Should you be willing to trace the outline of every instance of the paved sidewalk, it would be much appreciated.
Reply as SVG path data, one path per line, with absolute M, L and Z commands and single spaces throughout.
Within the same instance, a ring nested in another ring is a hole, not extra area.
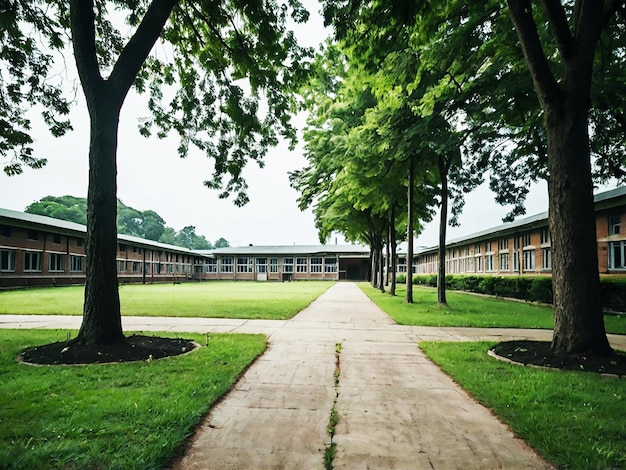
M 324 448 L 330 441 L 326 429 L 335 398 L 339 418 L 335 438 L 337 448 L 333 469 L 443 469 L 548 468 L 550 467 L 483 407 L 475 402 L 448 377 L 429 361 L 417 346 L 418 337 L 409 327 L 399 327 L 353 284 L 340 282 L 293 319 L 271 333 L 269 351 L 252 366 L 233 390 L 211 412 L 203 424 L 186 456 L 176 464 L 175 469 L 323 469 Z M 341 343 L 339 387 L 334 387 L 335 352 L 337 343 Z
M 333 404 L 339 416 L 335 438 L 337 450 L 333 465 L 335 469 L 538 469 L 550 467 L 486 409 L 473 400 L 425 356 L 417 346 L 419 340 L 467 341 L 472 340 L 505 340 L 519 338 L 550 340 L 552 332 L 547 330 L 492 329 L 416 327 L 397 325 L 352 283 L 338 283 L 290 321 L 132 317 L 123 317 L 124 331 L 214 332 L 263 333 L 268 336 L 268 350 L 248 370 L 238 383 L 210 413 L 201 426 L 184 458 L 175 464 L 175 469 L 323 469 L 324 448 L 331 442 L 326 430 Z M 0 315 L 0 328 L 79 328 L 81 317 L 47 316 Z M 341 344 L 339 385 L 335 388 L 336 344 Z M 626 337 L 609 335 L 612 346 L 626 350 Z

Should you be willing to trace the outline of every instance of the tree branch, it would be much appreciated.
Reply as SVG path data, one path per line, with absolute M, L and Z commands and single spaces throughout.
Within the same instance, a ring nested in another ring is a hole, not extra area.
M 160 36 L 166 22 L 178 0 L 153 0 L 137 29 L 122 51 L 108 80 L 116 97 L 123 100 L 156 41 Z M 81 3 L 81 0 L 74 0 L 74 2 Z
M 95 17 L 93 0 L 70 0 L 70 23 L 73 47 L 76 64 L 81 83 L 85 93 L 88 107 L 92 107 L 91 97 L 95 96 L 95 91 L 103 82 L 99 69 L 97 58 L 95 36 Z
M 571 57 L 573 48 L 573 37 L 570 30 L 565 12 L 560 0 L 542 0 L 543 5 L 549 20 L 550 26 L 554 34 L 556 44 L 560 54 L 564 61 L 568 61 Z
M 541 44 L 534 19 L 532 15 L 532 6 L 530 0 L 506 0 L 509 7 L 509 12 L 521 43 L 525 59 L 530 71 L 537 94 L 543 109 L 549 103 L 559 99 L 561 94 L 559 86 L 550 68 Z

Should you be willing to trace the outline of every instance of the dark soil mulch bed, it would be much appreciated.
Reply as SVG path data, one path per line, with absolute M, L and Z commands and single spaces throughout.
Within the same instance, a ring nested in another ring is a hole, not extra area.
M 550 349 L 551 342 L 527 341 L 509 341 L 498 344 L 490 349 L 499 356 L 521 364 L 568 370 L 572 370 L 617 375 L 622 377 L 626 375 L 626 355 L 618 354 L 608 357 L 593 355 L 555 356 Z
M 157 359 L 184 354 L 194 349 L 198 345 L 190 340 L 175 338 L 169 338 L 139 335 L 132 335 L 119 342 L 96 347 L 86 347 L 74 341 L 66 342 L 60 342 L 29 348 L 23 351 L 20 356 L 21 361 L 28 363 L 48 365 L 69 364 L 85 364 L 142 361 Z

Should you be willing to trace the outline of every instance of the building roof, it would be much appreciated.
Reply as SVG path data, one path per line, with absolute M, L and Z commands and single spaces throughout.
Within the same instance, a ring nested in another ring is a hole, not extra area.
M 452 239 L 446 242 L 446 247 L 452 247 L 459 244 L 469 243 L 480 240 L 489 235 L 497 235 L 519 231 L 521 229 L 526 229 L 537 226 L 548 226 L 548 212 L 546 211 L 541 213 L 525 217 L 512 222 L 503 224 L 464 236 Z M 607 201 L 616 200 L 626 196 L 626 186 L 593 195 L 595 205 L 604 205 Z M 426 253 L 437 249 L 438 245 L 416 250 L 416 254 Z
M 6 219 L 23 223 L 29 226 L 36 226 L 45 227 L 50 230 L 60 231 L 64 233 L 68 232 L 82 235 L 86 235 L 86 226 L 81 224 L 62 220 L 45 216 L 16 211 L 0 208 L 0 221 Z M 155 248 L 178 252 L 179 253 L 204 255 L 193 251 L 187 248 L 173 245 L 166 244 L 130 235 L 117 234 L 118 241 Z
M 360 245 L 285 245 L 279 246 L 254 246 L 232 247 L 221 248 L 210 250 L 200 250 L 199 252 L 205 254 L 215 256 L 235 256 L 239 255 L 244 256 L 252 256 L 261 255 L 265 256 L 304 255 L 339 255 L 364 256 L 369 256 L 370 248 Z

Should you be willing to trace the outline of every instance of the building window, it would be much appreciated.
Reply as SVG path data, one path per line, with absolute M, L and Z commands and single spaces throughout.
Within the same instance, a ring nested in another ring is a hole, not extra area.
M 476 256 L 475 258 L 475 262 L 476 272 L 483 272 L 483 257 L 481 256 Z
M 126 261 L 118 261 L 118 273 L 122 273 L 126 271 Z
M 626 240 L 618 242 L 611 242 L 609 245 L 609 269 L 626 269 Z
M 481 244 L 475 244 L 475 251 L 474 249 L 475 254 L 477 254 L 481 253 Z
M 73 272 L 82 272 L 83 270 L 83 257 L 81 256 L 74 255 L 70 255 L 70 271 Z
M 491 243 L 490 241 L 485 243 L 485 252 L 492 252 L 492 241 Z
M 485 271 L 493 271 L 494 269 L 494 256 L 492 255 L 486 255 L 485 258 Z
M 326 257 L 324 261 L 324 271 L 327 273 L 335 273 L 338 271 L 337 258 L 331 257 Z
M 163 264 L 158 262 L 153 265 L 153 269 L 155 274 L 159 274 L 161 273 L 163 268 Z
M 220 272 L 223 273 L 232 273 L 233 271 L 233 257 L 224 257 L 220 259 Z
M 3 237 L 11 238 L 11 227 L 7 226 L 0 226 L 0 235 Z
M 284 258 L 283 261 L 283 272 L 286 273 L 293 273 L 294 271 L 294 259 L 292 258 Z
M 509 260 L 508 253 L 501 253 L 499 256 L 499 267 L 500 271 L 509 271 Z
M 519 253 L 518 251 L 514 251 L 513 256 L 513 268 L 514 272 L 519 272 Z
M 299 273 L 306 273 L 307 271 L 307 258 L 297 258 L 296 261 L 296 272 Z
M 2 249 L 0 252 L 0 272 L 15 272 L 15 250 Z
M 141 273 L 141 263 L 136 261 L 132 263 L 132 272 L 135 273 Z
M 522 246 L 527 246 L 531 245 L 531 236 L 530 232 L 527 232 L 522 235 Z
M 216 273 L 217 271 L 217 259 L 215 258 L 208 258 L 206 259 L 205 260 L 205 273 Z
M 36 230 L 32 230 L 32 229 L 27 231 L 27 239 L 30 240 L 38 240 L 38 233 Z
M 609 235 L 618 235 L 620 232 L 620 227 L 621 223 L 620 216 L 619 214 L 615 215 L 610 215 L 608 219 L 609 221 Z
M 252 273 L 253 271 L 254 262 L 253 258 L 249 257 L 238 257 L 237 260 L 237 272 L 240 273 Z
M 509 242 L 508 238 L 501 238 L 499 241 L 499 250 L 503 250 L 508 249 L 509 243 Z
M 543 244 L 549 244 L 550 242 L 549 228 L 545 228 L 541 230 L 540 235 L 540 242 L 543 246 Z
M 278 258 L 270 258 L 270 272 L 273 273 L 278 273 Z
M 313 273 L 321 273 L 323 269 L 323 258 L 319 257 L 312 257 L 310 263 L 310 272 Z
M 62 240 L 62 238 L 60 234 L 53 234 L 53 243 L 57 244 L 61 244 Z
M 534 270 L 535 268 L 535 251 L 533 250 L 527 250 L 523 252 L 524 260 L 524 270 Z
M 397 262 L 397 272 L 400 273 L 405 273 L 407 269 L 406 262 L 406 257 L 404 256 L 399 256 Z
M 545 270 L 551 270 L 551 249 L 549 248 L 542 248 L 542 269 Z
M 259 273 L 266 273 L 267 271 L 267 258 L 256 258 L 256 271 Z
M 24 272 L 38 272 L 42 271 L 42 252 L 30 252 L 28 251 L 24 253 Z

